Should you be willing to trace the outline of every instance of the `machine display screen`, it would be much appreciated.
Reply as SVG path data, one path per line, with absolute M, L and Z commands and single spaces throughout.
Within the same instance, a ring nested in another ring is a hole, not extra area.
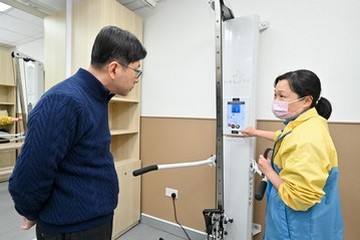
M 226 128 L 226 134 L 230 134 L 237 135 L 241 134 L 239 131 L 245 127 L 245 102 L 243 101 L 229 101 L 227 104 L 227 116 L 226 125 L 225 130 Z

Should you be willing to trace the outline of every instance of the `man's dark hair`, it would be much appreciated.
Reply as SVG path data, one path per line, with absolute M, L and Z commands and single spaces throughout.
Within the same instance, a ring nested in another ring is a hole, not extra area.
M 116 60 L 124 64 L 128 64 L 139 60 L 144 59 L 147 53 L 145 49 L 137 37 L 128 31 L 119 28 L 115 26 L 107 26 L 102 28 L 96 37 L 92 48 L 91 59 L 91 65 L 96 68 L 100 68 L 111 61 Z

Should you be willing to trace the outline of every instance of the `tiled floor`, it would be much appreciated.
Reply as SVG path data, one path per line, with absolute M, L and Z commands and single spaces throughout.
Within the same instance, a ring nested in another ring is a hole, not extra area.
M 116 240 L 184 240 L 184 239 L 166 232 L 153 228 L 143 224 L 139 224 L 121 236 Z
M 0 220 L 0 240 L 36 240 L 35 229 L 34 227 L 29 230 L 21 230 L 20 226 L 22 223 L 22 219 L 20 215 L 15 211 L 11 197 L 8 191 L 8 182 L 0 183 L 0 211 L 1 215 Z M 116 240 L 183 240 L 183 238 L 180 238 L 171 234 L 154 228 L 143 224 L 139 224 L 121 236 Z
M 0 211 L 1 215 L 0 220 L 0 240 L 31 240 L 36 239 L 35 233 L 35 229 L 33 228 L 29 230 L 25 231 L 20 229 L 20 226 L 23 222 L 22 217 L 15 211 L 11 197 L 8 191 L 8 182 L 0 183 Z

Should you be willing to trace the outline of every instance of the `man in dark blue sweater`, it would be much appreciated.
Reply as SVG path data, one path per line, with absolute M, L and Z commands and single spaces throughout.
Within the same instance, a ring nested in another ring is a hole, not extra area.
M 54 86 L 44 94 L 29 115 L 28 124 L 28 131 L 22 148 L 13 172 L 9 180 L 9 190 L 14 201 L 16 210 L 24 217 L 23 229 L 28 229 L 36 224 L 37 240 L 77 239 L 111 240 L 113 213 L 118 201 L 119 186 L 112 155 L 110 151 L 110 142 L 111 138 L 108 123 L 108 102 L 114 94 L 127 95 L 138 81 L 142 72 L 139 70 L 140 62 L 147 54 L 145 49 L 134 35 L 117 27 L 107 25 L 98 34 L 93 45 L 91 56 L 91 63 L 87 70 L 79 69 L 74 75 Z

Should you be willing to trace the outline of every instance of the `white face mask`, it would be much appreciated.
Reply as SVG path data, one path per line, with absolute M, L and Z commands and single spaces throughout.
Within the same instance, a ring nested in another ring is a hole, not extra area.
M 272 104 L 272 111 L 275 116 L 276 117 L 280 119 L 287 119 L 293 116 L 295 112 L 293 113 L 288 111 L 289 104 L 299 101 L 305 98 L 306 97 L 302 97 L 289 102 L 285 101 L 274 100 Z M 297 110 L 296 112 L 298 112 Z

